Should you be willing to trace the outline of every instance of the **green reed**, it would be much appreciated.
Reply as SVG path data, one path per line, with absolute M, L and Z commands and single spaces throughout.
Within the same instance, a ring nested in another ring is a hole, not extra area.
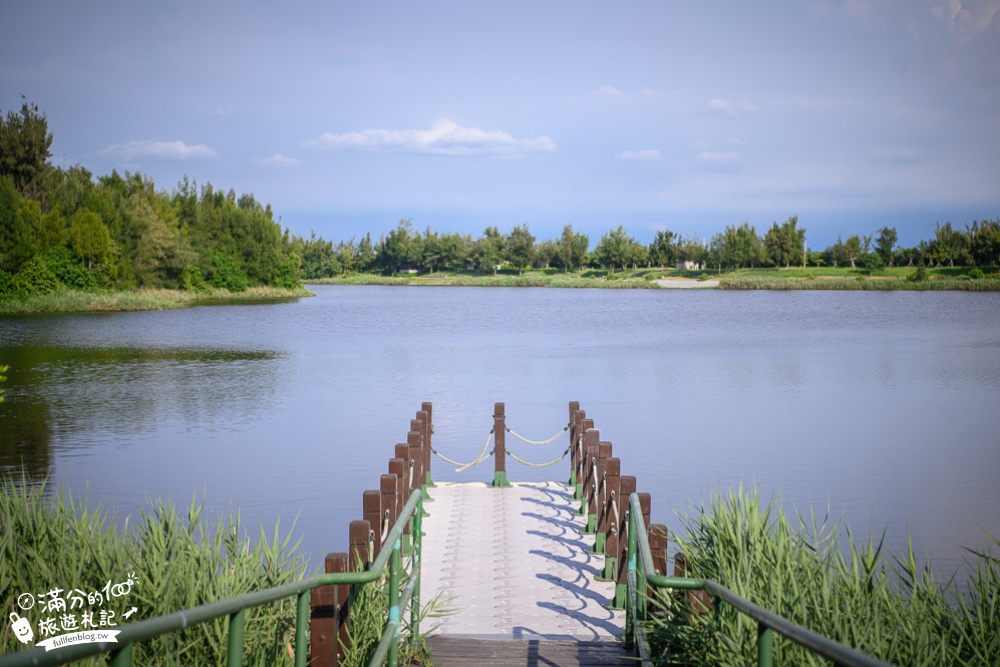
M 715 580 L 739 595 L 802 626 L 888 662 L 901 665 L 1000 665 L 1000 559 L 988 552 L 971 552 L 975 565 L 966 590 L 958 591 L 953 579 L 942 583 L 935 579 L 929 563 L 917 561 L 910 539 L 904 552 L 896 555 L 885 549 L 884 535 L 858 540 L 851 531 L 812 516 L 789 518 L 773 500 L 763 505 L 758 492 L 740 489 L 714 494 L 707 509 L 704 505 L 683 518 L 687 536 L 678 540 L 690 564 L 689 575 Z M 756 652 L 756 622 L 717 600 L 711 612 L 694 614 L 688 596 L 668 592 L 659 598 L 664 612 L 651 623 L 651 631 L 663 664 L 704 665 L 754 665 Z M 789 640 L 775 639 L 775 665 L 819 665 L 826 663 Z M 993 545 L 1000 547 L 1000 540 L 990 536 Z
M 133 605 L 138 611 L 128 621 L 145 619 L 302 579 L 306 566 L 296 543 L 291 545 L 291 531 L 283 536 L 278 524 L 269 536 L 261 526 L 257 540 L 247 539 L 238 511 L 208 527 L 201 517 L 203 506 L 193 500 L 184 517 L 170 504 L 158 500 L 119 530 L 107 513 L 64 491 L 49 496 L 43 487 L 22 483 L 5 485 L 0 495 L 0 610 L 17 610 L 17 597 L 23 593 L 38 594 L 56 587 L 67 590 L 100 591 L 109 582 L 114 585 L 131 577 L 136 583 L 115 610 L 120 614 Z M 134 648 L 134 663 L 145 665 L 222 664 L 225 660 L 229 621 L 223 618 L 139 643 Z M 246 610 L 244 663 L 250 665 L 290 664 L 295 622 L 295 600 L 291 599 Z M 0 631 L 0 653 L 22 649 L 6 622 Z M 107 664 L 102 656 L 78 664 Z

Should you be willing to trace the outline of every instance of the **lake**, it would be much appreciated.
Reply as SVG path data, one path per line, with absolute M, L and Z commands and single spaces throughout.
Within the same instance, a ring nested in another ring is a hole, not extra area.
M 0 466 L 6 476 L 44 478 L 114 510 L 120 522 L 152 498 L 171 498 L 183 509 L 195 495 L 216 515 L 240 508 L 245 526 L 292 525 L 315 564 L 330 550 L 346 550 L 348 521 L 361 517 L 363 490 L 374 487 L 423 400 L 434 402 L 435 448 L 453 460 L 472 461 L 492 428 L 493 402 L 505 401 L 508 426 L 528 438 L 544 440 L 566 426 L 569 400 L 578 400 L 642 490 L 653 494 L 653 519 L 678 527 L 677 515 L 721 487 L 757 486 L 766 498 L 778 493 L 785 508 L 842 519 L 858 534 L 886 532 L 888 545 L 899 550 L 910 530 L 918 555 L 929 552 L 938 575 L 949 576 L 962 566 L 966 548 L 983 548 L 986 531 L 1000 536 L 1000 293 L 919 292 L 762 292 L 314 286 L 317 297 L 273 304 L 209 306 L 158 312 L 0 317 L 0 364 L 11 365 L 0 415 Z M 491 481 L 491 460 L 461 474 L 437 458 L 432 463 L 435 481 Z M 534 462 L 555 459 L 568 445 L 565 435 L 546 448 L 529 446 L 508 435 L 508 449 Z M 511 481 L 566 480 L 567 461 L 553 468 L 535 469 L 508 462 Z

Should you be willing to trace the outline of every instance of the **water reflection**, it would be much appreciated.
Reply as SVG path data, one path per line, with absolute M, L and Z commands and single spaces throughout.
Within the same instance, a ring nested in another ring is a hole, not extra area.
M 9 366 L 6 399 L 0 406 L 0 473 L 18 478 L 22 470 L 30 480 L 41 480 L 51 472 L 53 453 L 89 448 L 117 438 L 126 447 L 138 436 L 167 428 L 188 430 L 212 424 L 226 428 L 251 419 L 277 390 L 275 375 L 281 354 L 271 351 L 176 348 L 22 347 L 3 349 L 3 362 Z
M 326 552 L 346 549 L 348 523 L 361 515 L 361 492 L 374 487 L 421 400 L 434 402 L 435 447 L 454 460 L 472 461 L 493 426 L 492 403 L 504 400 L 511 428 L 532 439 L 546 439 L 566 423 L 568 400 L 580 401 L 642 489 L 652 493 L 654 519 L 677 527 L 676 511 L 705 498 L 711 489 L 756 483 L 766 497 L 780 491 L 788 508 L 830 510 L 861 533 L 889 528 L 890 547 L 899 548 L 911 526 L 918 552 L 929 551 L 946 579 L 962 561 L 961 546 L 984 547 L 982 527 L 1000 535 L 1000 455 L 995 434 L 1000 430 L 1000 294 L 757 293 L 359 287 L 316 287 L 317 298 L 295 303 L 108 315 L 0 318 L 0 363 L 9 363 L 8 402 L 0 405 L 1 464 L 55 480 L 127 514 L 151 495 L 186 503 L 195 491 L 219 514 L 239 507 L 248 521 L 298 520 L 297 529 L 316 564 Z M 490 481 L 490 463 L 461 474 L 435 460 L 434 478 L 441 481 Z M 564 468 L 530 469 L 509 464 L 512 481 L 566 479 Z M 557 440 L 549 450 L 522 447 L 508 438 L 512 451 L 531 461 L 553 460 L 567 443 Z

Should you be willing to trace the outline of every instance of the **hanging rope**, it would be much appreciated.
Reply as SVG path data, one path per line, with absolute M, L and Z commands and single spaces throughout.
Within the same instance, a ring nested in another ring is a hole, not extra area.
M 570 426 L 568 423 L 567 426 L 550 438 L 544 441 L 535 441 L 527 439 L 513 431 L 510 427 L 505 427 L 506 431 L 515 437 L 528 444 L 535 445 L 547 445 L 559 438 L 564 433 L 569 430 Z
M 612 512 L 614 516 L 614 531 L 617 535 L 617 527 L 621 525 L 620 520 L 619 510 L 617 505 L 616 494 L 614 490 L 612 490 L 610 495 L 611 499 Z
M 562 461 L 569 452 L 571 448 L 567 447 L 560 457 L 550 462 L 539 464 L 534 463 L 521 459 L 508 450 L 506 451 L 507 455 L 519 463 L 531 467 L 539 468 L 554 465 Z
M 432 453 L 451 465 L 458 466 L 455 472 L 461 472 L 480 463 L 488 458 L 493 452 L 486 453 L 494 435 L 494 430 L 491 429 L 485 443 L 482 451 L 476 459 L 470 463 L 463 463 L 452 460 L 446 457 L 433 448 L 431 449 Z
M 380 540 L 381 544 L 384 545 L 388 535 L 390 527 L 390 513 L 388 509 L 384 513 L 384 517 L 382 525 L 380 532 L 381 535 Z
M 375 533 L 374 529 L 369 531 L 368 552 L 368 558 L 367 563 L 370 564 L 374 561 L 374 555 Z

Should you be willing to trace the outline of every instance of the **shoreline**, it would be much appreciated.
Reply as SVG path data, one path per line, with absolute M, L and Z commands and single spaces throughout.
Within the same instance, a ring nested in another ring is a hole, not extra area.
M 384 276 L 372 274 L 355 274 L 343 277 L 308 280 L 302 287 L 290 290 L 276 287 L 260 286 L 234 293 L 224 289 L 213 289 L 208 292 L 193 292 L 165 289 L 145 289 L 99 292 L 62 289 L 48 294 L 32 296 L 23 301 L 11 299 L 0 300 L 0 315 L 91 312 L 129 312 L 176 309 L 207 305 L 264 304 L 315 296 L 305 285 L 354 285 L 460 287 L 527 287 L 565 289 L 615 289 L 768 291 L 939 291 L 1000 292 L 1000 279 L 994 277 L 971 279 L 965 276 L 938 276 L 922 281 L 913 281 L 897 275 L 866 276 L 862 275 L 759 274 L 729 273 L 710 279 L 682 275 L 664 276 L 662 272 L 646 271 L 638 274 L 619 273 L 608 276 L 530 272 L 526 275 L 471 276 L 467 275 L 431 274 L 420 276 Z
M 30 314 L 95 312 L 130 312 L 177 309 L 206 305 L 229 305 L 251 303 L 270 303 L 316 296 L 304 286 L 293 290 L 259 285 L 242 292 L 230 292 L 224 289 L 214 289 L 207 292 L 189 292 L 181 290 L 159 289 L 144 289 L 103 292 L 91 292 L 63 289 L 42 295 L 34 295 L 23 301 L 10 299 L 0 301 L 0 316 Z

